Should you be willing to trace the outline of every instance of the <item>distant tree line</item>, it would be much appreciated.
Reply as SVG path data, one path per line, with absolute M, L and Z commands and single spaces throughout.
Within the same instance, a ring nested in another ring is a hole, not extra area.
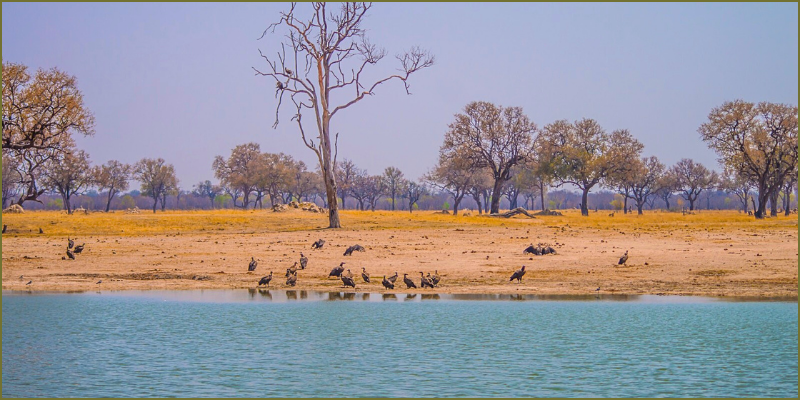
M 93 167 L 89 155 L 75 146 L 73 134 L 94 135 L 94 117 L 84 106 L 74 78 L 56 69 L 40 70 L 31 76 L 24 65 L 3 62 L 3 114 L 2 193 L 3 209 L 10 204 L 26 204 L 26 208 L 61 208 L 71 213 L 75 204 L 98 211 L 136 207 L 153 209 L 262 208 L 295 200 L 313 202 L 326 208 L 335 207 L 365 210 L 451 210 L 455 214 L 466 207 L 481 213 L 496 213 L 501 207 L 550 209 L 579 208 L 584 216 L 592 209 L 614 209 L 626 213 L 633 208 L 640 214 L 649 209 L 740 209 L 761 218 L 783 211 L 787 215 L 797 203 L 797 107 L 781 104 L 732 101 L 712 110 L 697 132 L 719 156 L 721 174 L 687 158 L 667 167 L 654 156 L 642 156 L 643 145 L 624 128 L 608 132 L 595 120 L 586 118 L 575 121 L 558 120 L 540 128 L 517 107 L 503 107 L 487 102 L 471 102 L 454 119 L 444 136 L 437 163 L 420 180 L 407 179 L 401 170 L 392 166 L 374 176 L 350 160 L 332 158 L 331 179 L 336 181 L 334 196 L 330 194 L 323 169 L 309 170 L 305 163 L 285 154 L 262 152 L 258 143 L 247 143 L 234 147 L 228 157 L 218 156 L 212 161 L 215 181 L 207 180 L 182 188 L 173 165 L 162 159 L 144 158 L 131 165 L 114 160 Z M 137 180 L 141 187 L 128 193 L 130 180 Z M 578 195 L 566 189 L 578 188 Z

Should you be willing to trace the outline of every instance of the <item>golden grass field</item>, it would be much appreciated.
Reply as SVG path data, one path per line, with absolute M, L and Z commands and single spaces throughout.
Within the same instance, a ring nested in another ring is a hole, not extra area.
M 424 289 L 406 289 L 401 277 L 406 272 L 419 283 L 419 272 L 438 272 L 443 277 L 440 287 L 423 291 L 443 293 L 575 294 L 653 294 L 776 297 L 798 297 L 798 220 L 796 214 L 757 221 L 737 211 L 701 211 L 691 215 L 655 211 L 642 215 L 599 212 L 583 218 L 576 209 L 564 211 L 564 216 L 498 218 L 434 214 L 430 211 L 406 212 L 341 211 L 343 229 L 327 230 L 327 216 L 295 210 L 279 213 L 268 210 L 228 210 L 220 211 L 175 211 L 133 214 L 118 212 L 67 215 L 61 212 L 31 212 L 3 215 L 2 223 L 9 226 L 2 238 L 2 289 L 57 291 L 153 289 L 254 288 L 260 277 L 274 271 L 271 288 L 286 289 L 284 273 L 303 253 L 310 259 L 308 269 L 299 271 L 296 290 L 343 290 L 341 280 L 327 277 L 330 270 L 343 261 L 356 277 L 358 291 L 384 292 L 380 277 L 399 272 L 396 292 L 416 292 Z M 535 256 L 522 254 L 530 243 L 548 243 L 558 250 L 556 255 Z M 68 237 L 74 238 L 77 244 L 86 243 L 86 250 L 74 260 L 63 260 Z M 524 264 L 528 270 L 521 283 L 509 282 L 510 275 Z M 367 250 L 343 257 L 345 248 L 359 243 Z M 246 272 L 251 255 L 260 261 L 256 272 Z M 310 244 L 321 237 L 327 242 L 322 250 L 312 250 Z M 372 275 L 372 283 L 363 283 L 360 275 L 362 266 Z M 625 266 L 617 266 L 617 260 L 628 249 L 630 257 Z

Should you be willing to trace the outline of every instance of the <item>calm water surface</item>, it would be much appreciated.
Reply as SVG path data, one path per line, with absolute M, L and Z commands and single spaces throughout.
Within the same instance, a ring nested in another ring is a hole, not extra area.
M 533 396 L 560 397 L 798 397 L 798 302 L 734 302 L 703 298 L 665 297 L 604 297 L 556 298 L 505 296 L 424 296 L 267 291 L 114 292 L 63 294 L 4 292 L 2 299 L 2 397 L 270 397 L 348 397 L 371 396 L 412 397 L 447 396 L 514 397 Z

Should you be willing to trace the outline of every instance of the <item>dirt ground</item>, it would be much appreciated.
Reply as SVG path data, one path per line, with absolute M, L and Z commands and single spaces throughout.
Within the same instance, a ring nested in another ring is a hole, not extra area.
M 708 212 L 685 216 L 680 213 L 651 213 L 644 216 L 598 213 L 583 218 L 571 210 L 561 217 L 499 219 L 480 216 L 435 215 L 431 212 L 404 213 L 343 211 L 344 229 L 322 229 L 328 217 L 299 211 L 280 213 L 262 210 L 168 213 L 66 215 L 54 212 L 30 212 L 18 215 L 3 215 L 3 224 L 10 226 L 2 238 L 2 290 L 86 291 L 91 290 L 253 288 L 261 277 L 273 271 L 272 289 L 287 289 L 284 274 L 304 253 L 309 259 L 308 269 L 298 271 L 297 290 L 345 291 L 339 278 L 327 278 L 329 272 L 341 262 L 354 274 L 358 292 L 386 292 L 380 282 L 384 275 L 400 274 L 393 292 L 521 294 L 640 294 L 775 297 L 798 298 L 798 221 L 796 215 L 756 221 L 739 212 Z M 407 274 L 419 285 L 421 272 L 438 272 L 442 279 L 436 289 L 406 289 L 402 275 Z M 546 243 L 558 250 L 556 255 L 537 256 L 522 254 L 528 244 Z M 64 259 L 68 236 L 85 245 L 85 250 L 73 260 Z M 512 273 L 525 264 L 527 272 L 521 283 L 508 281 Z M 360 243 L 367 250 L 343 257 L 346 247 Z M 322 250 L 311 250 L 311 243 L 321 238 L 327 241 Z M 255 272 L 246 271 L 251 257 L 259 261 Z M 616 264 L 626 249 L 631 256 L 625 265 Z M 364 283 L 361 277 L 362 266 L 371 276 L 371 283 Z

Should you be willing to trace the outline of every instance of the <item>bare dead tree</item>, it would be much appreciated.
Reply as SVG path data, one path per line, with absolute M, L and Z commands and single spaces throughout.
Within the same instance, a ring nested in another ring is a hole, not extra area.
M 294 106 L 295 114 L 291 119 L 297 123 L 303 143 L 316 154 L 321 169 L 329 207 L 329 228 L 341 228 L 338 210 L 336 177 L 333 170 L 336 160 L 337 134 L 331 142 L 331 119 L 339 112 L 373 94 L 377 87 L 391 80 L 400 80 L 410 95 L 408 80 L 411 74 L 434 64 L 434 57 L 426 51 L 416 47 L 396 57 L 402 66 L 400 72 L 369 83 L 364 82 L 362 74 L 367 66 L 377 64 L 387 53 L 368 41 L 362 23 L 372 3 L 343 3 L 336 12 L 329 12 L 326 3 L 311 3 L 312 13 L 307 19 L 301 19 L 296 13 L 296 3 L 292 3 L 288 12 L 282 12 L 279 21 L 268 26 L 261 38 L 279 28 L 286 30 L 285 40 L 274 57 L 260 52 L 268 67 L 262 70 L 254 68 L 257 75 L 271 77 L 276 81 L 276 97 L 278 101 L 274 128 L 278 126 L 280 108 L 285 94 Z M 303 116 L 311 114 L 317 137 L 307 136 Z M 342 99 L 346 90 L 351 90 L 351 97 L 338 105 L 331 103 L 334 92 Z

